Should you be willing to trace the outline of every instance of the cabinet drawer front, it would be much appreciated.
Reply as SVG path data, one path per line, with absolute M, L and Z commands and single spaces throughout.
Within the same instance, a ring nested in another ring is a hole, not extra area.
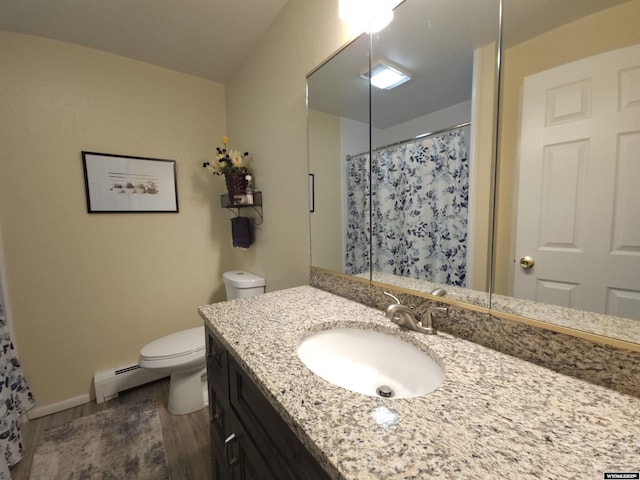
M 270 463 L 277 465 L 273 470 L 278 472 L 278 480 L 286 479 L 297 480 L 303 478 L 307 480 L 328 479 L 328 475 L 320 466 L 277 412 L 233 358 L 229 356 L 229 373 L 231 406 L 236 412 L 254 441 L 259 446 Z

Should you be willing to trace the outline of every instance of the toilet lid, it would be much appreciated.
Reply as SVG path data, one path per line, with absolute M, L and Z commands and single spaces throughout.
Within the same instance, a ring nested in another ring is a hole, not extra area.
M 265 278 L 249 272 L 241 270 L 227 271 L 223 275 L 223 280 L 226 285 L 238 288 L 246 288 L 265 287 Z
M 188 355 L 199 351 L 205 349 L 205 336 L 204 327 L 197 327 L 174 333 L 154 341 L 143 347 L 140 353 L 141 358 L 148 360 L 155 360 L 171 358 Z

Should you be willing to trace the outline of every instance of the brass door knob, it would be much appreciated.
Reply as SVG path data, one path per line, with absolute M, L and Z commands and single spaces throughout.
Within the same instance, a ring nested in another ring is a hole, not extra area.
M 521 268 L 526 270 L 532 268 L 535 264 L 535 262 L 533 258 L 529 256 L 525 256 L 520 259 L 519 264 Z

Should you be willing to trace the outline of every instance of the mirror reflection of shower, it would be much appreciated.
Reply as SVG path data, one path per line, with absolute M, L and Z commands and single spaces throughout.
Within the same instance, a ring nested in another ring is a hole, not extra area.
M 368 152 L 346 157 L 347 171 L 347 194 L 348 198 L 345 273 L 356 274 L 369 269 L 378 274 L 387 274 L 462 287 L 466 287 L 466 273 L 469 173 L 467 150 L 463 128 L 470 126 L 469 122 L 374 149 L 371 160 Z M 371 265 L 367 254 L 363 255 L 362 237 L 355 227 L 366 224 L 371 213 Z M 362 173 L 366 164 L 371 166 L 372 178 L 369 196 L 369 179 Z M 363 204 L 352 200 L 361 199 L 369 200 Z M 367 208 L 371 201 L 371 212 Z
M 438 0 L 427 7 L 421 2 L 403 2 L 395 11 L 394 21 L 379 33 L 360 37 L 332 58 L 308 78 L 310 172 L 315 176 L 316 211 L 311 214 L 312 266 L 404 286 L 410 281 L 413 288 L 428 292 L 441 286 L 463 287 L 486 291 L 487 285 L 489 227 L 487 221 L 474 221 L 474 215 L 489 219 L 488 200 L 492 157 L 493 111 L 475 103 L 473 92 L 485 89 L 492 92 L 495 86 L 486 79 L 486 72 L 494 73 L 498 29 L 497 0 L 485 2 L 482 8 L 473 5 L 460 17 L 460 5 L 446 0 Z M 378 72 L 386 64 L 398 78 L 396 85 L 372 87 L 369 103 L 368 75 Z M 451 47 L 445 67 L 434 68 L 439 47 L 444 41 Z M 324 217 L 317 197 L 323 195 L 334 218 Z M 459 17 L 461 36 L 452 25 L 442 30 L 441 24 Z M 319 177 L 330 170 L 337 173 L 330 185 Z M 486 296 L 480 295 L 478 303 L 486 305 Z M 486 3 L 495 4 L 493 12 Z M 398 72 L 407 75 L 401 81 Z

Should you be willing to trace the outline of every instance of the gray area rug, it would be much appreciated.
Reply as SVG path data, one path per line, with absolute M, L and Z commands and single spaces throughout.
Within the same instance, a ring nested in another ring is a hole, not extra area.
M 30 480 L 88 480 L 93 479 L 108 480 L 137 479 L 162 480 L 169 479 L 167 463 L 160 421 L 155 404 L 149 399 L 130 405 L 118 407 L 77 419 L 45 431 L 34 455 Z

